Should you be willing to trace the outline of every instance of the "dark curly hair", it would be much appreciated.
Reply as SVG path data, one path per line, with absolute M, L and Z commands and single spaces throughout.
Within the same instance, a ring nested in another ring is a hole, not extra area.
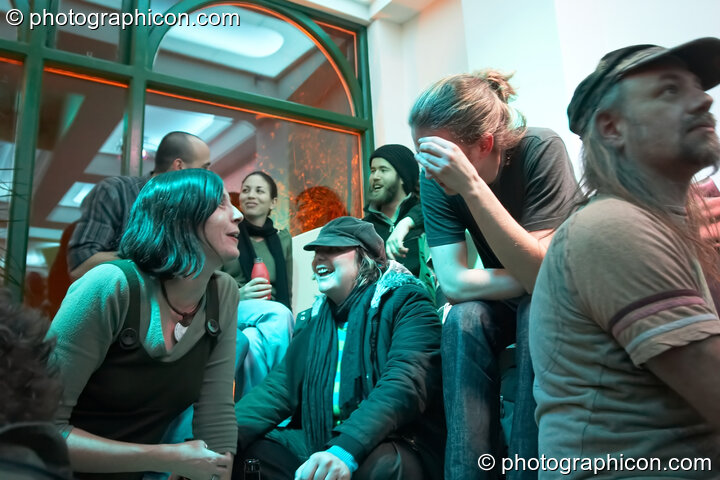
M 45 339 L 49 324 L 48 320 L 38 311 L 26 308 L 13 301 L 9 292 L 1 288 L 0 293 L 0 427 L 10 423 L 29 421 L 48 421 L 52 419 L 58 406 L 61 393 L 61 385 L 56 372 L 48 367 L 48 360 L 54 346 L 54 341 Z

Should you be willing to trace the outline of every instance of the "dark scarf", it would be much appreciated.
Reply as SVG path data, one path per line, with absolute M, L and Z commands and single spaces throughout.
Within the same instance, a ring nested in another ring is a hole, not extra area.
M 334 381 L 337 369 L 338 351 L 337 327 L 347 320 L 347 331 L 342 360 L 340 398 L 341 418 L 347 418 L 363 398 L 363 384 L 364 372 L 362 351 L 367 314 L 375 289 L 375 283 L 354 288 L 346 300 L 337 307 L 329 298 L 324 301 L 313 324 L 305 374 L 302 387 L 302 425 L 310 452 L 322 450 L 331 437 L 333 425 L 333 406 L 332 401 Z
M 271 219 L 267 218 L 263 226 L 258 227 L 248 221 L 244 221 L 239 224 L 240 234 L 238 238 L 238 245 L 240 252 L 239 262 L 246 279 L 250 280 L 253 266 L 256 255 L 251 238 L 253 236 L 264 238 L 268 245 L 268 248 L 275 262 L 275 281 L 273 284 L 276 294 L 274 299 L 291 309 L 289 293 L 287 273 L 287 267 L 279 237 Z

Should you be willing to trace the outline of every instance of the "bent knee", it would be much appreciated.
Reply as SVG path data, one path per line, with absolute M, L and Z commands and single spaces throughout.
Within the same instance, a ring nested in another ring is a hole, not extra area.
M 485 302 L 475 301 L 470 302 L 465 302 L 454 305 L 450 308 L 443 326 L 443 330 L 453 331 L 468 332 L 480 328 L 484 328 L 492 323 L 492 310 Z

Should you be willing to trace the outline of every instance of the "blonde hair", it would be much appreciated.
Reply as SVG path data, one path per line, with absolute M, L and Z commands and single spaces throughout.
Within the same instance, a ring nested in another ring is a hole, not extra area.
M 508 104 L 515 96 L 515 89 L 508 83 L 513 74 L 504 74 L 497 71 L 488 69 L 469 74 L 457 74 L 442 79 L 423 91 L 417 99 L 409 114 L 409 124 L 413 127 L 425 128 L 433 130 L 446 129 L 463 144 L 472 144 L 478 141 L 485 133 L 493 134 L 495 145 L 502 151 L 516 146 L 526 133 L 526 123 L 524 115 Z

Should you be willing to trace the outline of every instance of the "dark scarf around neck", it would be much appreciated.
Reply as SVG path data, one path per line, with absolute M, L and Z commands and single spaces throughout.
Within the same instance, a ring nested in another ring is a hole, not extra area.
M 238 247 L 240 251 L 239 262 L 244 275 L 249 281 L 256 256 L 252 241 L 250 237 L 263 237 L 267 243 L 268 248 L 275 262 L 275 281 L 273 284 L 276 294 L 276 300 L 291 309 L 287 273 L 287 267 L 277 229 L 275 229 L 271 219 L 267 218 L 263 226 L 258 227 L 248 221 L 244 221 L 239 224 L 240 234 L 238 238 Z
M 331 437 L 333 425 L 333 388 L 337 369 L 338 351 L 337 327 L 347 320 L 347 333 L 342 355 L 340 397 L 341 417 L 346 418 L 357 406 L 362 399 L 362 380 L 364 376 L 362 349 L 367 315 L 375 289 L 375 284 L 355 287 L 348 297 L 341 305 L 336 306 L 327 298 L 323 303 L 314 322 L 310 340 L 305 376 L 302 387 L 302 425 L 310 451 L 322 450 Z

